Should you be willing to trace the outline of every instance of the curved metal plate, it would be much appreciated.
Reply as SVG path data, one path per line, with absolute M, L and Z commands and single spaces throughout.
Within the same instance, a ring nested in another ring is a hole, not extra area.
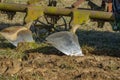
M 62 52 L 67 55 L 74 56 L 84 56 L 82 53 L 82 51 L 79 44 L 78 39 L 78 37 L 74 34 L 70 32 L 66 31 L 63 31 L 59 32 L 52 34 L 45 39 L 49 42 L 48 43 L 52 44 L 52 46 L 53 46 Z

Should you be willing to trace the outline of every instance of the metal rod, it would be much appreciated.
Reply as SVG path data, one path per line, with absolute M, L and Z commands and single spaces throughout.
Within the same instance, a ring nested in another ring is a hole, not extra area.
M 27 8 L 27 5 L 23 4 L 15 4 L 11 3 L 13 4 L 9 3 L 0 3 L 0 10 L 9 11 L 21 12 L 25 12 Z
M 52 7 L 48 6 L 50 7 L 42 7 L 44 8 L 44 12 L 45 14 L 58 15 L 67 16 L 71 16 L 71 13 L 75 10 L 79 10 L 80 13 L 84 13 L 85 12 L 90 13 L 90 18 L 95 19 L 100 19 L 110 21 L 114 20 L 114 16 L 112 12 L 97 11 L 90 10 L 76 9 L 71 9 L 73 8 L 70 9 L 66 8 L 62 8 Z M 29 5 L 20 4 L 16 4 L 4 3 L 0 3 L 0 10 L 12 11 L 19 12 L 28 12 L 26 11 L 28 6 Z

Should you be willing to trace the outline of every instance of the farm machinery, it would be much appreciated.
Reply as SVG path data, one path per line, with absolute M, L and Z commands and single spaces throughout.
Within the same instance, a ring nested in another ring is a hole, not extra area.
M 101 10 L 94 10 L 83 8 L 78 8 L 78 7 L 81 3 L 85 1 L 85 0 L 78 0 L 77 2 L 73 3 L 71 7 L 64 7 L 66 8 L 57 7 L 57 0 L 49 0 L 47 5 L 43 5 L 39 3 L 43 0 L 29 0 L 27 4 L 23 4 L 7 3 L 0 3 L 0 8 L 1 12 L 8 14 L 8 19 L 13 19 L 14 16 L 16 12 L 21 12 L 26 13 L 26 15 L 24 19 L 24 25 L 22 26 L 14 26 L 6 28 L 0 31 L 1 35 L 2 35 L 10 42 L 14 45 L 17 46 L 18 43 L 21 42 L 34 42 L 32 34 L 34 33 L 36 35 L 37 39 L 41 39 L 41 36 L 38 35 L 44 33 L 46 34 L 46 39 L 45 37 L 46 42 L 50 44 L 59 50 L 67 55 L 74 56 L 83 56 L 82 51 L 80 47 L 77 35 L 75 33 L 78 28 L 83 24 L 89 21 L 90 20 L 96 20 L 109 21 L 114 22 L 114 26 L 113 29 L 117 31 L 119 31 L 120 30 L 119 19 L 119 8 L 120 7 L 116 6 L 116 0 L 113 0 L 113 3 L 111 4 L 115 5 L 114 9 L 112 12 L 110 12 L 111 6 L 107 6 L 110 8 L 109 11 L 109 12 Z M 35 27 L 36 27 L 39 26 L 42 33 L 39 33 L 39 31 L 37 31 Z M 66 21 L 65 17 L 69 17 L 70 19 L 68 22 Z M 102 6 L 100 6 L 101 9 L 103 5 L 105 1 L 103 1 L 102 4 Z M 87 1 L 91 2 L 90 1 L 90 0 L 86 0 Z M 44 31 L 47 30 L 47 32 Z M 42 29 L 43 28 L 45 29 Z

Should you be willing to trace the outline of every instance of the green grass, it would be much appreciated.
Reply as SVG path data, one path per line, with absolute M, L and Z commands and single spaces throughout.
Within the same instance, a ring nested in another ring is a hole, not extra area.
M 19 80 L 18 76 L 17 75 L 9 76 L 1 76 L 0 74 L 0 80 Z

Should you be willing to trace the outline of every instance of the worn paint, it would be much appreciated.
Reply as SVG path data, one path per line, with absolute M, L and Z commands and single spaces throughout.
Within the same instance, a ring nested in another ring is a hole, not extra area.
M 42 0 L 30 0 L 26 3 L 29 5 L 37 3 L 41 1 Z
M 40 6 L 29 6 L 28 8 L 27 15 L 25 19 L 26 24 L 27 23 L 35 20 L 39 18 L 39 17 L 44 15 L 43 8 Z
M 88 21 L 90 19 L 89 15 L 90 17 L 90 12 L 82 11 L 83 12 L 76 10 L 74 10 L 73 13 L 73 19 L 72 24 L 82 24 Z

